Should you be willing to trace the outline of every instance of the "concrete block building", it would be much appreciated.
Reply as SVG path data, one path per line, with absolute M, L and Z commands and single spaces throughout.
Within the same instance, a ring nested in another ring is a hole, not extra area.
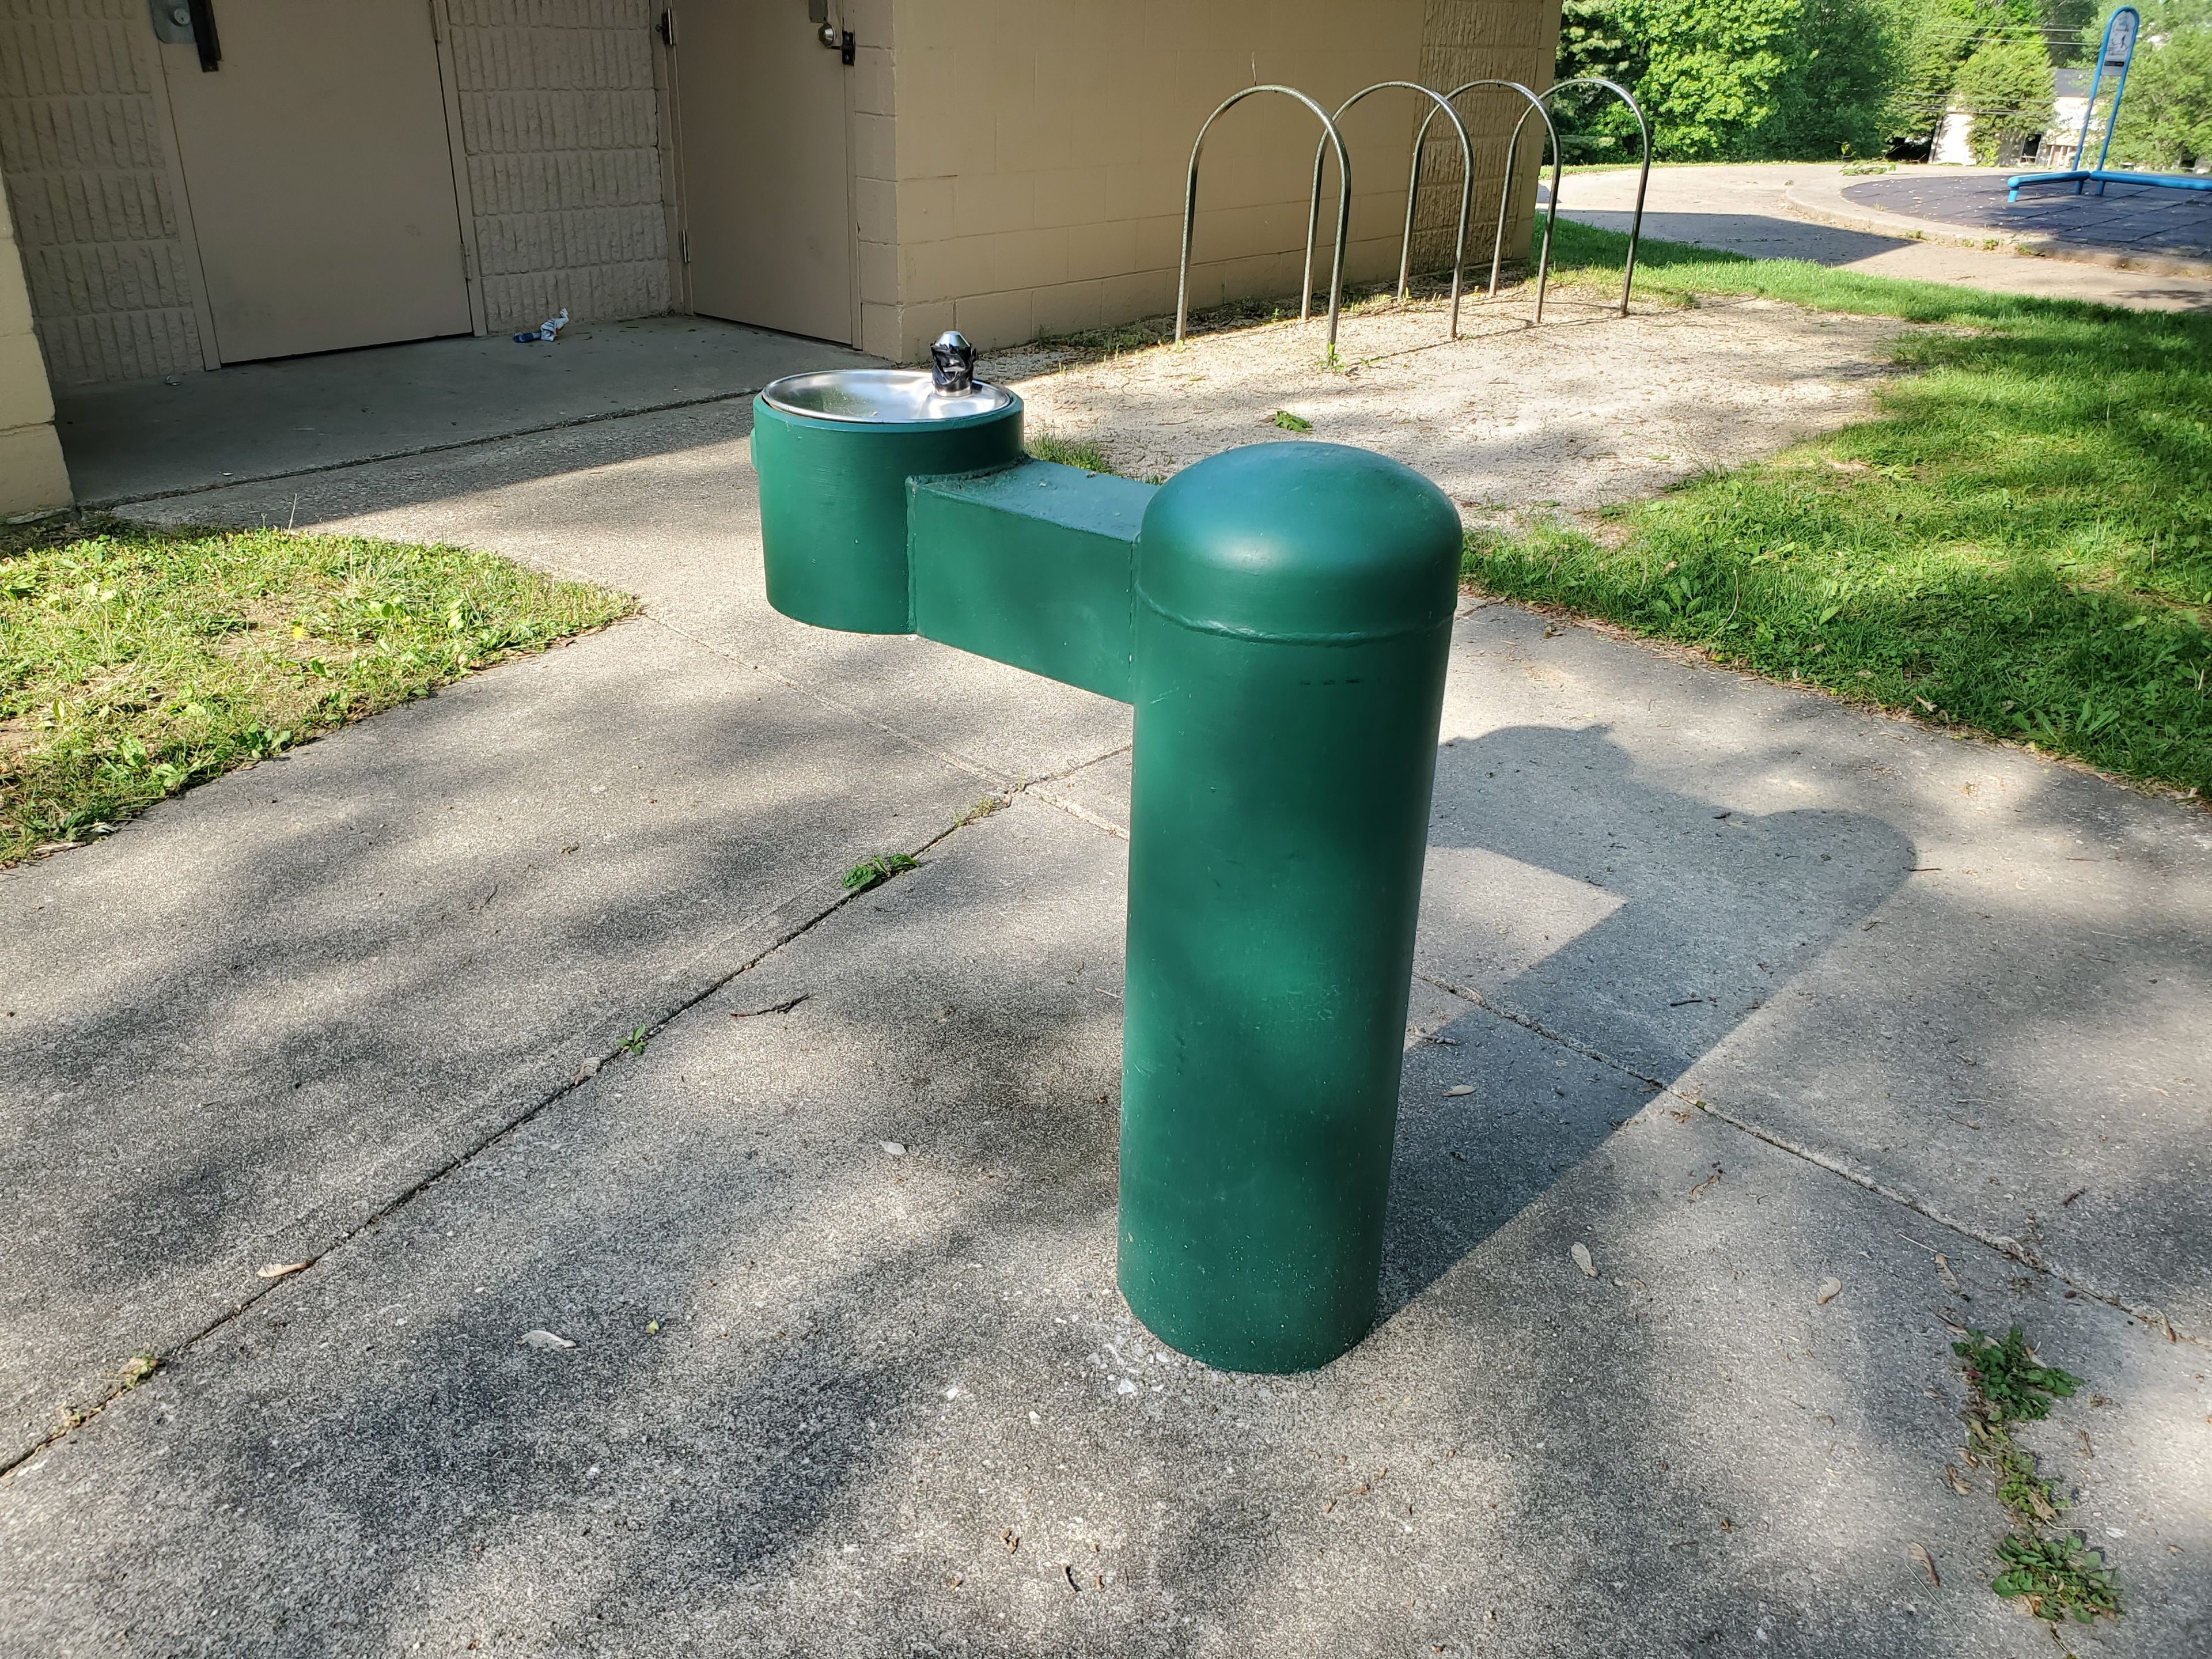
M 50 452 L 46 392 L 403 340 L 517 331 L 565 309 L 580 322 L 690 311 L 914 359 L 947 325 L 988 346 L 1153 314 L 1172 304 L 1185 163 L 1197 126 L 1220 98 L 1258 81 L 1296 85 L 1330 106 L 1370 82 L 1400 78 L 1443 88 L 1482 76 L 1548 84 L 1559 0 L 0 0 L 0 171 L 15 230 L 0 262 L 0 512 L 41 504 L 62 489 Z M 1294 289 L 1316 124 L 1285 99 L 1241 106 L 1209 141 L 1193 292 L 1197 301 Z M 1374 97 L 1352 115 L 1355 274 L 1392 268 L 1416 104 L 1403 94 Z M 1510 100 L 1475 100 L 1479 202 L 1497 203 Z M 1425 254 L 1437 259 L 1457 161 L 1436 149 L 1439 189 L 1425 192 Z M 1511 235 L 1524 240 L 1534 193 L 1533 155 L 1516 192 Z

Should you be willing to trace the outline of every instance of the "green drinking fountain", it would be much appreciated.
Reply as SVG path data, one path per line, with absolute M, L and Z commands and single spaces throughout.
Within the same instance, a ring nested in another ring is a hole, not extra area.
M 1120 1156 L 1118 1283 L 1133 1312 L 1166 1344 L 1224 1370 L 1285 1373 L 1322 1365 L 1359 1342 L 1375 1319 L 1415 929 L 1462 532 L 1444 494 L 1409 468 L 1369 451 L 1307 440 L 1257 444 L 1210 457 L 1157 486 L 1027 458 L 1019 398 L 973 378 L 973 349 L 950 333 L 933 348 L 932 370 L 842 369 L 784 378 L 757 395 L 753 439 L 769 603 L 798 622 L 857 633 L 915 634 L 1131 704 L 1134 709 Z

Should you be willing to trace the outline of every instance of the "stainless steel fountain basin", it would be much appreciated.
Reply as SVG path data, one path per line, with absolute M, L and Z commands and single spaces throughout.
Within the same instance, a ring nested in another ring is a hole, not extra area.
M 940 392 L 928 372 L 907 369 L 836 369 L 787 376 L 772 382 L 759 394 L 772 409 L 804 419 L 879 424 L 917 424 L 986 415 L 1006 408 L 1014 401 L 1013 394 L 1002 387 L 979 382 L 965 392 Z

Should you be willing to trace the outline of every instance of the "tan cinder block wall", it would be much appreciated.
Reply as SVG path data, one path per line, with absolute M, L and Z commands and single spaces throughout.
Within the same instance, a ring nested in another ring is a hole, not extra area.
M 908 356 L 902 329 L 900 273 L 896 65 L 896 33 L 900 21 L 895 0 L 848 0 L 839 9 L 841 23 L 854 31 L 857 43 L 848 135 L 857 241 L 858 343 L 863 350 L 896 359 Z
M 1480 78 L 1516 80 L 1540 94 L 1553 82 L 1561 15 L 1560 0 L 1425 0 L 1420 80 L 1443 93 Z M 1473 276 L 1485 279 L 1497 230 L 1506 152 L 1515 124 L 1529 107 L 1526 100 L 1505 89 L 1488 88 L 1463 95 L 1456 104 L 1475 155 L 1475 181 L 1468 217 L 1468 257 Z M 1457 143 L 1440 118 L 1431 129 L 1417 215 L 1416 268 L 1448 270 L 1459 208 L 1462 161 Z M 1546 143 L 1540 118 L 1530 114 L 1522 133 L 1504 239 L 1504 261 L 1510 268 L 1524 259 L 1536 216 L 1536 188 Z
M 204 361 L 192 301 L 196 277 L 185 254 L 155 96 L 159 69 L 145 0 L 14 0 L 0 9 L 0 176 L 12 201 L 31 304 L 55 385 L 66 386 L 197 369 Z
M 897 356 L 916 359 L 939 330 L 956 325 L 980 344 L 1000 344 L 1157 313 L 1172 308 L 1188 149 L 1208 111 L 1232 92 L 1266 81 L 1297 87 L 1330 108 L 1372 82 L 1500 73 L 1498 42 L 1523 40 L 1520 68 L 1540 57 L 1547 81 L 1559 1 L 1360 0 L 1135 0 L 1109 7 L 1074 0 L 896 0 L 896 191 Z M 1263 95 L 1224 115 L 1207 140 L 1191 287 L 1194 308 L 1240 295 L 1292 294 L 1298 282 L 1317 122 L 1287 99 Z M 1346 118 L 1355 191 L 1346 274 L 1357 281 L 1395 272 L 1417 100 L 1411 94 L 1379 94 Z M 1316 286 L 1325 283 L 1335 190 L 1333 172 L 1325 195 Z M 888 321 L 868 337 L 872 349 L 890 353 Z
M 446 0 L 488 325 L 495 333 L 534 325 L 566 307 L 580 322 L 655 314 L 669 308 L 669 253 L 660 168 L 659 102 L 654 84 L 653 25 L 659 9 L 649 0 Z
M 55 427 L 47 372 L 33 331 L 29 298 L 4 194 L 0 194 L 0 516 L 67 505 L 72 496 Z

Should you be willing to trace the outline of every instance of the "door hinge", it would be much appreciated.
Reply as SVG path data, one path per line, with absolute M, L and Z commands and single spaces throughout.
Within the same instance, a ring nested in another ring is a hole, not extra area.
M 468 241 L 463 238 L 460 246 L 465 284 L 473 284 L 476 279 L 472 250 Z
M 677 43 L 677 27 L 674 11 L 671 9 L 662 10 L 658 21 L 657 31 L 665 46 L 673 48 Z
M 688 265 L 691 258 L 688 229 L 682 229 L 678 234 L 679 263 Z
M 439 0 L 428 0 L 434 44 L 442 44 L 442 24 L 440 14 Z

